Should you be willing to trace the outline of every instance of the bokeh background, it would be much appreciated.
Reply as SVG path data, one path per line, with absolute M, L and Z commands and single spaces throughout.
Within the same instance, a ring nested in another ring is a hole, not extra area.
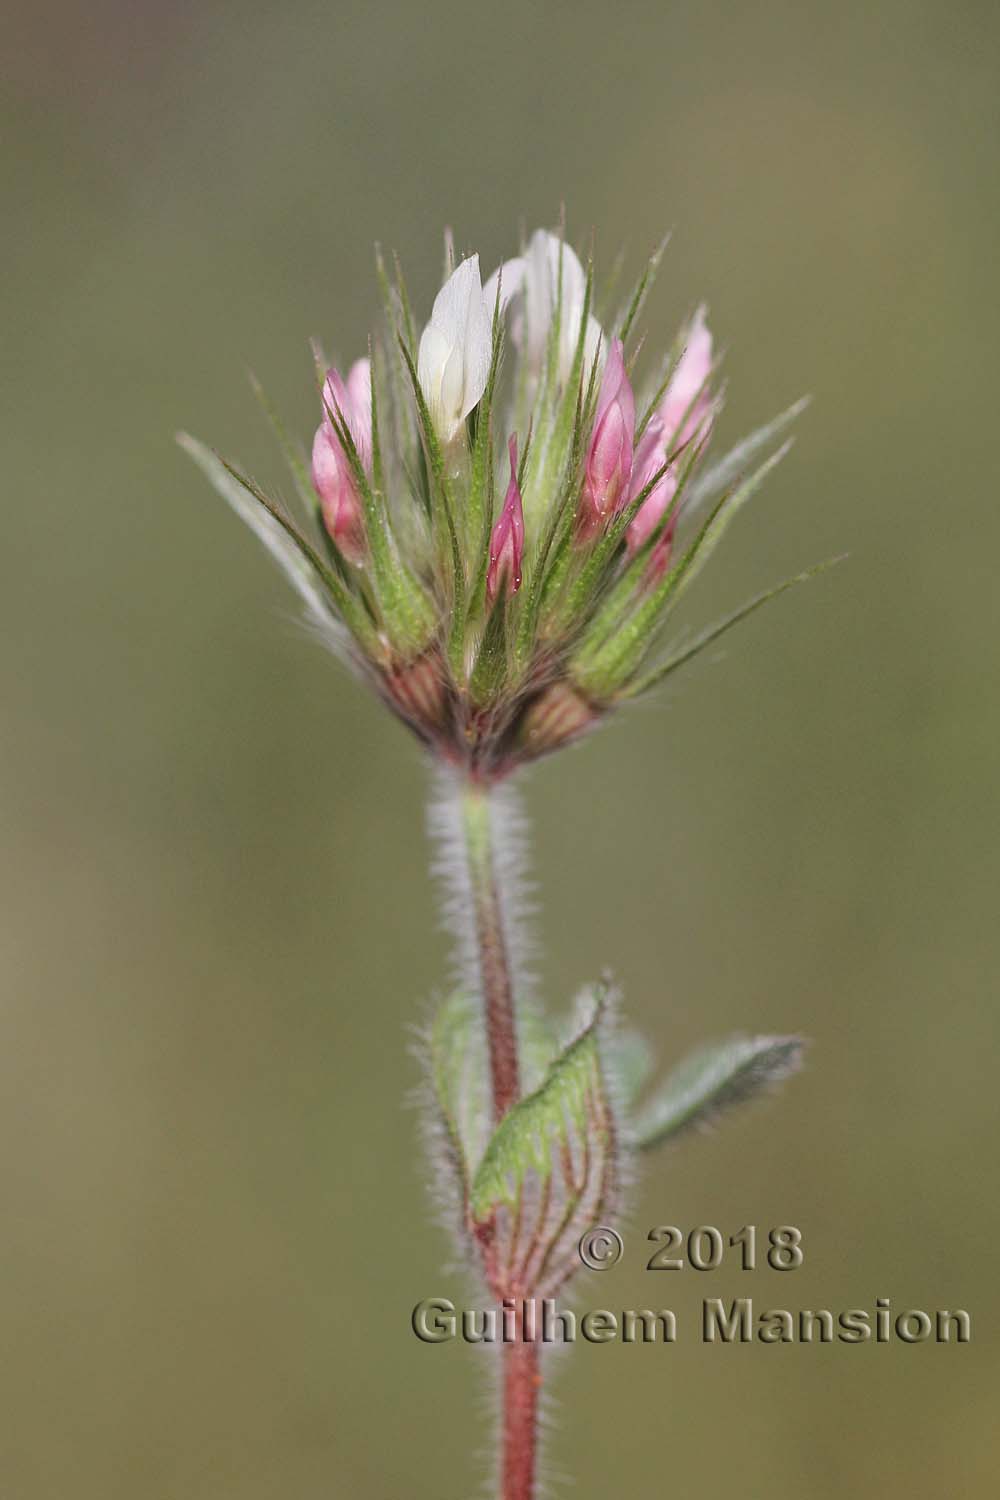
M 283 581 L 172 443 L 185 425 L 273 480 L 280 472 L 244 377 L 251 365 L 303 435 L 315 421 L 308 336 L 353 356 L 376 308 L 371 243 L 399 250 L 422 314 L 435 291 L 443 223 L 490 265 L 566 202 L 570 229 L 609 263 L 623 241 L 637 261 L 667 226 L 675 230 L 649 327 L 661 339 L 702 296 L 730 356 L 724 437 L 733 440 L 807 390 L 815 396 L 792 455 L 740 521 L 691 600 L 689 620 L 704 622 L 777 577 L 844 549 L 850 564 L 773 606 L 659 700 L 531 777 L 544 989 L 555 1005 L 609 964 L 663 1059 L 732 1030 L 802 1028 L 813 1040 L 808 1071 L 776 1100 L 654 1164 L 632 1204 L 624 1263 L 586 1290 L 591 1306 L 672 1305 L 689 1330 L 702 1296 L 752 1294 L 761 1305 L 966 1307 L 975 1327 L 970 1347 L 703 1348 L 691 1332 L 675 1349 L 581 1346 L 561 1364 L 549 1461 L 587 1496 L 675 1491 L 781 1497 L 988 1495 L 998 1465 L 997 838 L 996 460 L 998 8 L 984 3 L 540 4 L 113 3 L 16 3 L 5 25 L 3 195 L 2 883 L 0 1492 L 14 1500 L 244 1500 L 470 1496 L 489 1467 L 488 1380 L 468 1350 L 418 1346 L 407 1321 L 419 1297 L 464 1294 L 427 1207 L 409 1092 L 417 1079 L 407 1037 L 445 975 L 446 949 L 425 875 L 424 764 L 400 731 L 297 630 Z M 645 1231 L 661 1223 L 801 1226 L 807 1265 L 795 1275 L 648 1276 Z

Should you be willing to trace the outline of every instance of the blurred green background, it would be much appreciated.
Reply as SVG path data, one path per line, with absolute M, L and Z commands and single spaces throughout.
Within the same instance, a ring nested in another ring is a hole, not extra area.
M 0 1171 L 3 1183 L 0 1492 L 14 1500 L 244 1500 L 469 1496 L 489 1461 L 489 1382 L 469 1350 L 418 1346 L 407 1319 L 419 1297 L 464 1294 L 427 1207 L 409 1092 L 417 1079 L 407 1037 L 445 975 L 446 949 L 425 875 L 424 764 L 400 730 L 298 630 L 283 580 L 172 443 L 185 425 L 273 480 L 280 471 L 244 377 L 251 365 L 304 435 L 316 420 L 307 337 L 360 353 L 376 304 L 371 243 L 400 250 L 421 315 L 436 288 L 443 223 L 489 266 L 566 201 L 571 231 L 609 264 L 623 241 L 637 262 L 666 226 L 675 228 L 649 330 L 665 341 L 698 297 L 708 299 L 731 383 L 721 439 L 733 440 L 806 390 L 815 394 L 792 455 L 743 517 L 690 601 L 690 621 L 706 621 L 773 579 L 843 549 L 850 564 L 766 611 L 661 699 L 531 776 L 544 988 L 555 1005 L 609 964 L 663 1058 L 734 1029 L 802 1028 L 814 1039 L 808 1071 L 776 1100 L 656 1163 L 633 1200 L 624 1263 L 585 1290 L 587 1305 L 672 1305 L 688 1323 L 702 1296 L 753 1294 L 759 1305 L 967 1307 L 975 1329 L 970 1347 L 578 1348 L 560 1364 L 549 1460 L 588 1496 L 676 1490 L 783 1497 L 988 1495 L 998 1466 L 997 1140 L 996 559 L 998 8 L 983 3 L 507 4 L 502 7 L 187 3 L 19 4 L 5 23 L 3 189 L 4 459 Z M 808 1256 L 799 1274 L 647 1276 L 645 1230 L 660 1223 L 801 1226 Z

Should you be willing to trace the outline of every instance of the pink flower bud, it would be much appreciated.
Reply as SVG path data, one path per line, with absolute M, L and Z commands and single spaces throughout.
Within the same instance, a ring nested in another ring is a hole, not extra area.
M 312 478 L 320 503 L 324 524 L 330 536 L 345 557 L 356 563 L 362 562 L 367 551 L 363 513 L 352 468 L 343 444 L 331 418 L 331 413 L 346 427 L 365 472 L 370 473 L 372 455 L 370 365 L 367 359 L 355 361 L 345 382 L 338 371 L 330 368 L 323 389 L 324 415 L 315 435 L 312 453 Z
M 524 535 L 524 525 L 522 499 L 517 480 L 517 436 L 511 436 L 509 443 L 511 475 L 501 514 L 493 529 L 490 545 L 490 556 L 486 582 L 488 599 L 492 602 L 497 598 L 503 579 L 508 578 L 508 595 L 513 595 L 520 588 Z
M 677 513 L 671 518 L 662 534 L 657 540 L 652 549 L 647 567 L 641 585 L 643 591 L 653 588 L 665 577 L 672 559 L 677 525 Z
M 633 554 L 642 547 L 659 524 L 676 492 L 677 484 L 676 466 L 672 465 L 657 481 L 629 526 L 625 537 L 629 553 Z M 667 456 L 663 424 L 659 417 L 652 417 L 636 450 L 629 499 L 630 503 L 639 497 L 664 466 Z
M 650 482 L 670 454 L 687 445 L 698 435 L 705 437 L 714 417 L 711 397 L 706 387 L 712 364 L 712 336 L 706 325 L 704 308 L 699 308 L 691 325 L 685 349 L 672 376 L 656 416 L 650 420 L 636 453 L 629 500 L 635 499 Z M 656 484 L 630 525 L 626 537 L 629 554 L 635 554 L 658 528 L 676 493 L 681 459 L 680 454 Z M 655 545 L 650 564 L 650 577 L 662 576 L 669 564 L 679 513 L 678 509 Z
M 627 500 L 632 469 L 635 422 L 634 396 L 625 370 L 622 341 L 614 340 L 610 348 L 602 379 L 586 466 L 578 522 L 578 534 L 582 540 L 592 539 Z
M 705 307 L 699 307 L 690 327 L 686 345 L 665 393 L 658 412 L 671 451 L 690 441 L 711 410 L 711 398 L 705 386 L 712 368 L 713 340 L 705 321 Z
M 628 528 L 626 541 L 629 554 L 633 555 L 643 547 L 660 526 L 677 493 L 679 458 L 673 462 L 656 482 Z M 668 457 L 662 421 L 655 416 L 650 422 L 638 447 L 630 500 L 638 497 L 659 472 Z M 641 587 L 646 590 L 659 582 L 669 568 L 681 509 L 679 504 L 671 514 L 652 548 Z

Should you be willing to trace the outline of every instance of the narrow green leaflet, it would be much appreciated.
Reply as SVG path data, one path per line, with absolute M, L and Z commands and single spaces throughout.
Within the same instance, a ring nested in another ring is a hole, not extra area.
M 845 554 L 820 563 L 759 593 L 725 617 L 709 626 L 674 651 L 665 659 L 628 687 L 622 695 L 625 699 L 639 696 L 653 689 L 669 675 L 692 660 L 710 645 L 765 604 L 796 585 L 816 577 L 845 560 Z
M 661 588 L 673 607 L 703 568 L 738 512 L 755 493 L 767 476 L 784 458 L 791 449 L 793 440 L 789 439 L 719 501 L 710 517 L 682 559 Z
M 722 494 L 743 473 L 751 459 L 785 430 L 809 406 L 811 398 L 807 396 L 799 399 L 770 422 L 757 429 L 742 440 L 723 457 L 711 466 L 693 483 L 689 502 L 692 510 Z
M 309 472 L 303 455 L 290 436 L 275 407 L 255 375 L 251 371 L 250 381 L 253 392 L 272 429 L 293 478 L 298 497 L 307 515 L 311 517 L 316 515 L 319 509 L 319 502 L 310 482 Z
M 604 998 L 597 998 L 588 1024 L 555 1059 L 540 1087 L 517 1104 L 497 1126 L 473 1179 L 470 1198 L 471 1222 L 487 1254 L 489 1275 L 492 1287 L 550 1295 L 577 1264 L 567 1249 L 608 1210 L 616 1179 L 616 1132 L 599 1056 L 598 1037 Z
M 400 337 L 399 346 L 409 377 L 423 439 L 424 449 L 433 480 L 431 499 L 431 518 L 439 556 L 443 560 L 451 556 L 452 626 L 448 643 L 448 659 L 457 678 L 462 677 L 466 590 L 465 564 L 453 514 L 446 475 L 444 454 L 430 415 L 412 356 L 404 340 Z
M 599 698 L 621 690 L 631 679 L 649 648 L 668 609 L 674 607 L 714 550 L 731 521 L 771 471 L 787 453 L 790 443 L 786 443 L 719 502 L 680 560 L 662 582 L 648 593 L 626 619 L 606 639 L 606 623 L 599 616 L 591 630 L 599 644 L 590 647 L 586 639 L 582 651 L 574 664 L 574 675 L 581 686 Z
M 262 495 L 249 481 L 232 469 L 212 450 L 188 434 L 181 433 L 176 440 L 203 471 L 215 489 L 254 533 L 280 565 L 306 605 L 312 618 L 334 634 L 341 629 L 341 622 L 330 606 L 331 596 L 344 623 L 372 655 L 379 655 L 380 647 L 373 628 L 360 602 L 351 595 L 341 580 L 335 576 L 275 504 Z
M 469 488 L 465 521 L 466 530 L 473 547 L 479 546 L 480 554 L 488 556 L 488 544 L 492 518 L 488 504 L 492 463 L 491 420 L 493 400 L 503 352 L 503 325 L 499 315 L 499 295 L 500 289 L 498 284 L 498 303 L 494 315 L 493 342 L 487 385 L 476 413 L 475 434 L 471 452 Z
M 609 1077 L 614 1086 L 616 1102 L 625 1110 L 629 1110 L 651 1076 L 653 1065 L 652 1051 L 645 1037 L 635 1029 L 625 1029 L 615 1032 L 609 1037 L 604 1048 L 605 1067 Z
M 670 238 L 669 231 L 662 239 L 647 261 L 623 316 L 617 336 L 625 343 L 652 287 L 663 255 Z
M 410 568 L 403 563 L 395 538 L 390 528 L 383 495 L 373 488 L 360 457 L 349 424 L 334 406 L 324 401 L 326 412 L 351 471 L 364 513 L 373 582 L 387 633 L 395 646 L 406 655 L 417 655 L 426 647 L 435 628 L 435 616 L 433 604 Z M 374 404 L 374 385 L 372 385 L 373 406 L 372 417 L 373 455 L 377 441 L 377 408 Z
M 642 1149 L 649 1149 L 689 1129 L 710 1124 L 720 1113 L 770 1090 L 800 1069 L 805 1045 L 801 1036 L 761 1036 L 749 1038 L 738 1037 L 702 1049 L 683 1060 L 631 1122 L 632 1141 Z

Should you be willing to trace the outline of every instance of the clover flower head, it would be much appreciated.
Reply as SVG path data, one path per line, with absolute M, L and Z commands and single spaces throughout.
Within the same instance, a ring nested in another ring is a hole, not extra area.
M 337 368 L 322 368 L 311 470 L 264 402 L 287 453 L 303 514 L 298 519 L 236 467 L 189 437 L 181 439 L 212 481 L 285 567 L 317 629 L 437 757 L 489 783 L 578 737 L 621 704 L 644 693 L 785 584 L 765 592 L 685 646 L 663 645 L 666 624 L 730 520 L 788 446 L 758 461 L 804 404 L 799 402 L 710 466 L 705 458 L 719 411 L 716 361 L 705 309 L 699 308 L 656 373 L 641 376 L 637 332 L 661 253 L 655 253 L 620 311 L 600 304 L 592 265 L 585 266 L 562 236 L 541 228 L 483 283 L 477 254 L 452 263 L 419 334 L 401 275 L 393 279 L 379 257 L 385 323 L 344 379 Z

